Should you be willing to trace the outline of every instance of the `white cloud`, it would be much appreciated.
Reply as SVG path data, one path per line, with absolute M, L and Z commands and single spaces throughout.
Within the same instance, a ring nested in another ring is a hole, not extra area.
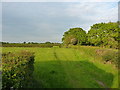
M 66 9 L 67 14 L 72 17 L 76 17 L 77 19 L 77 17 L 81 19 L 81 18 L 85 20 L 97 22 L 101 22 L 104 21 L 102 22 L 117 21 L 118 19 L 118 10 L 117 3 L 115 7 L 110 5 L 112 3 L 101 3 L 95 2 L 97 3 L 80 3 L 72 5 L 72 4 L 68 6 L 70 7 Z

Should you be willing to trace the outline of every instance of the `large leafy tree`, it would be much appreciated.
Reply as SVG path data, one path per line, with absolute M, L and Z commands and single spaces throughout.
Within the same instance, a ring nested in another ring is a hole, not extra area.
M 64 45 L 65 44 L 67 45 L 72 44 L 73 45 L 80 44 L 80 45 L 85 43 L 86 41 L 86 32 L 81 28 L 72 28 L 70 29 L 66 32 L 64 34 L 62 40 Z
M 91 28 L 88 32 L 87 37 L 88 35 L 88 41 L 89 43 L 94 45 L 97 46 L 102 46 L 106 47 L 117 48 L 119 37 L 118 38 L 118 33 L 120 30 L 118 24 L 119 23 L 108 22 L 110 23 L 101 23 L 95 24 L 92 26 L 91 27 Z

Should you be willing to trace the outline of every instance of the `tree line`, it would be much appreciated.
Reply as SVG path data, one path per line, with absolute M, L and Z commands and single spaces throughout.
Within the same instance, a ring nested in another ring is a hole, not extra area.
M 114 22 L 102 23 L 98 23 L 91 26 L 89 31 L 88 32 L 88 33 L 84 30 L 81 28 L 71 28 L 67 31 L 64 34 L 62 39 L 63 45 L 67 45 L 65 46 L 72 45 L 84 45 L 97 46 L 111 48 L 116 48 L 117 50 L 118 46 L 118 41 L 120 40 L 120 36 L 118 35 L 120 31 L 119 25 L 120 23 L 118 20 L 118 22 Z
M 48 42 L 42 43 L 32 42 L 28 42 L 18 43 L 14 43 L 4 42 L 0 42 L 3 44 L 0 44 L 1 47 L 41 47 L 39 48 L 49 47 L 50 48 L 56 46 L 61 47 L 61 43 L 54 43 Z
M 89 28 L 91 29 L 87 32 L 81 28 L 77 27 L 79 28 L 70 28 L 68 31 L 64 32 L 63 39 L 62 37 L 62 42 L 63 42 L 61 46 L 61 43 L 55 43 L 47 42 L 43 43 L 31 42 L 15 43 L 3 42 L 1 42 L 0 46 L 7 47 L 50 47 L 57 46 L 62 47 L 63 44 L 63 46 L 76 45 L 82 45 L 97 46 L 110 48 L 114 48 L 118 49 L 118 41 L 120 40 L 120 36 L 119 34 L 120 30 L 119 26 L 120 22 L 118 22 L 120 21 L 116 22 L 100 23 L 94 24 Z

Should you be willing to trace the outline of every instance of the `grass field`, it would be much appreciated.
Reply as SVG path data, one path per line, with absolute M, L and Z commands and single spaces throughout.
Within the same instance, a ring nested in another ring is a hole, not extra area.
M 116 68 L 114 68 L 112 64 L 104 64 L 98 59 L 100 58 L 96 58 L 94 52 L 92 51 L 96 49 L 97 48 L 87 47 L 82 47 L 78 49 L 68 48 L 55 48 L 57 47 L 51 48 L 32 48 L 8 47 L 4 47 L 2 51 L 4 52 L 8 52 L 8 51 L 12 52 L 16 52 L 16 53 L 21 50 L 27 50 L 35 52 L 34 72 L 33 74 L 35 82 L 32 87 L 36 88 L 34 87 L 41 88 L 39 87 L 48 88 L 58 88 L 56 87 L 63 88 L 118 88 L 118 72 Z

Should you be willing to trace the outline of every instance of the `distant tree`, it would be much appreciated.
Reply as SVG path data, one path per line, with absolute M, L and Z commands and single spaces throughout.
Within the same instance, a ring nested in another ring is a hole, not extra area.
M 28 44 L 31 44 L 31 42 L 28 42 Z
M 67 45 L 72 44 L 73 45 L 80 44 L 80 45 L 86 42 L 86 32 L 81 28 L 71 28 L 69 31 L 65 32 L 62 39 L 64 45 L 65 44 Z
M 45 42 L 45 44 L 51 44 L 51 42 Z
M 23 44 L 26 44 L 26 42 L 23 42 Z

